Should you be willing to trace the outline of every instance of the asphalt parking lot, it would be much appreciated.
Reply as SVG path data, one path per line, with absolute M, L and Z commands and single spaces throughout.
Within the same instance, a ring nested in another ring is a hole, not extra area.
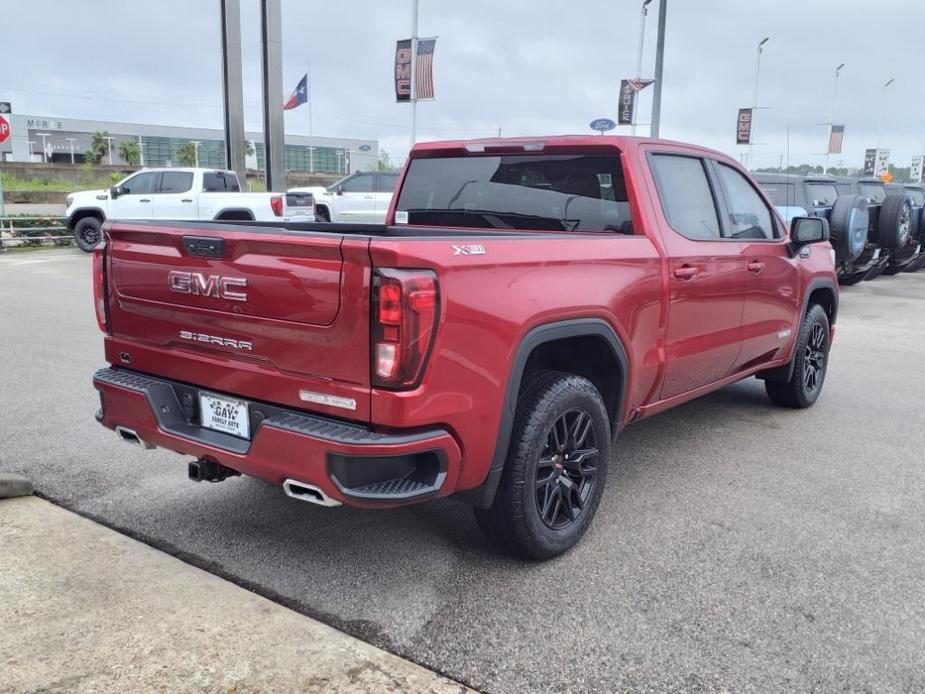
M 921 396 L 925 372 L 925 273 L 882 278 L 844 290 L 826 390 L 815 407 L 802 413 L 772 408 L 759 381 L 750 380 L 628 428 L 617 442 L 617 464 L 592 531 L 574 551 L 548 564 L 521 563 L 498 553 L 482 538 L 467 507 L 448 501 L 388 513 L 322 509 L 284 497 L 281 490 L 254 479 L 233 479 L 221 484 L 193 484 L 186 479 L 185 458 L 163 451 L 144 452 L 121 443 L 92 419 L 98 402 L 89 377 L 104 362 L 90 297 L 90 258 L 73 250 L 0 255 L 0 469 L 29 475 L 42 495 L 321 620 L 479 689 L 491 691 L 809 691 L 922 691 L 925 687 L 925 418 Z

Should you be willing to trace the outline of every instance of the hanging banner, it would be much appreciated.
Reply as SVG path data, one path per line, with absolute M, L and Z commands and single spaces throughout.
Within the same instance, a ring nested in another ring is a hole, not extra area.
M 841 154 L 845 130 L 845 125 L 835 125 L 831 125 L 828 149 L 828 154 Z
M 889 169 L 889 160 L 890 150 L 886 149 L 881 149 L 877 151 L 876 164 L 874 174 L 876 176 L 881 176 L 888 173 Z
M 913 156 L 912 160 L 910 174 L 911 181 L 915 183 L 921 183 L 923 180 L 923 168 L 925 168 L 925 155 Z
M 644 89 L 656 80 L 651 79 L 627 79 L 621 80 L 618 113 L 618 125 L 631 125 L 633 122 L 636 94 Z
M 740 108 L 738 112 L 737 127 L 736 144 L 742 145 L 751 143 L 751 136 L 753 108 Z
M 411 39 L 397 41 L 394 67 L 395 95 L 397 102 L 409 102 L 411 98 L 411 59 L 412 61 Z
M 433 73 L 434 56 L 436 37 L 418 38 L 415 71 L 415 99 L 419 101 L 435 99 L 435 93 Z M 397 102 L 410 102 L 412 95 L 411 83 L 412 45 L 411 39 L 397 41 L 394 68 L 395 97 Z
M 877 158 L 877 150 L 869 147 L 865 152 L 863 170 L 863 175 L 869 177 L 875 175 L 875 169 Z

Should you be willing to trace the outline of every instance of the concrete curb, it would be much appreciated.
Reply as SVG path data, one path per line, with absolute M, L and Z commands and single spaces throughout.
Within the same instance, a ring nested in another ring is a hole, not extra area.
M 26 478 L 16 474 L 0 472 L 0 499 L 32 495 L 34 490 L 32 483 Z

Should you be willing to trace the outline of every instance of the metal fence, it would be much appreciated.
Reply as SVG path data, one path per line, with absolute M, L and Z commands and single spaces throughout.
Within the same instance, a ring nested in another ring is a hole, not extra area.
M 44 215 L 42 216 L 0 216 L 0 252 L 4 252 L 12 247 L 27 245 L 71 245 L 73 238 L 66 224 L 66 217 L 55 215 Z

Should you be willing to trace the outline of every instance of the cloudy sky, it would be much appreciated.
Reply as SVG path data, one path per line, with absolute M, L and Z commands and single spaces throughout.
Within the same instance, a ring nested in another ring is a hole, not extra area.
M 920 58 L 925 31 L 925 4 L 919 0 L 884 0 L 862 4 L 840 0 L 669 0 L 661 135 L 707 145 L 737 156 L 745 149 L 734 145 L 736 109 L 752 103 L 757 42 L 769 36 L 762 59 L 759 105 L 769 107 L 758 115 L 755 166 L 775 165 L 788 159 L 793 163 L 821 163 L 825 142 L 833 72 L 838 63 L 847 63 L 839 81 L 834 121 L 846 123 L 845 153 L 833 161 L 860 166 L 864 148 L 876 146 L 878 121 L 883 103 L 883 147 L 891 149 L 893 163 L 907 166 L 912 155 L 925 152 L 925 68 Z M 439 35 L 435 61 L 437 100 L 418 105 L 419 139 L 444 139 L 518 134 L 587 133 L 589 120 L 603 116 L 615 118 L 619 80 L 634 73 L 641 0 L 420 0 L 420 36 Z M 12 101 L 15 113 L 191 126 L 222 126 L 218 0 L 160 0 L 156 3 L 119 0 L 0 0 L 1 101 Z M 391 79 L 395 40 L 410 35 L 410 0 L 283 0 L 284 90 L 289 91 L 312 63 L 315 135 L 375 138 L 399 161 L 408 151 L 410 107 L 395 103 Z M 259 0 L 242 0 L 247 129 L 260 129 Z M 653 7 L 647 25 L 644 75 L 653 73 L 657 12 Z M 286 115 L 287 132 L 308 133 L 308 110 L 304 106 Z M 650 93 L 640 103 L 648 123 Z M 883 102 L 883 82 L 896 78 Z

